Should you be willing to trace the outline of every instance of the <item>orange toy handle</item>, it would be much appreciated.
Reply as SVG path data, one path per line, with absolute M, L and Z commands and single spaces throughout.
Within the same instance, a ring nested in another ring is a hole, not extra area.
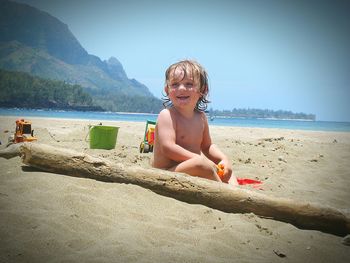
M 223 179 L 224 173 L 224 165 L 220 163 L 216 166 L 217 170 L 217 173 L 220 178 Z

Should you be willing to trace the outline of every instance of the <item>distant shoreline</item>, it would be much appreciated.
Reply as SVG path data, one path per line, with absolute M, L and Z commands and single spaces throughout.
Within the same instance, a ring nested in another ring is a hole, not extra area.
M 35 117 L 69 119 L 75 119 L 88 120 L 92 122 L 123 121 L 137 122 L 156 121 L 158 114 L 150 113 L 110 112 L 82 111 L 60 110 L 29 109 L 11 108 L 0 108 L 0 116 L 7 116 L 17 118 L 31 118 Z M 315 121 L 300 120 L 268 119 L 234 117 L 225 117 L 221 116 L 210 120 L 210 116 L 208 116 L 210 126 L 220 126 L 262 128 L 271 128 L 295 130 L 331 131 L 337 131 L 350 132 L 350 122 Z
M 0 107 L 0 109 L 17 110 L 27 110 L 42 111 L 75 112 L 96 112 L 108 114 L 113 114 L 136 115 L 143 115 L 156 116 L 160 113 L 135 112 L 116 112 L 104 110 L 94 110 L 93 111 L 94 107 L 89 108 L 91 107 L 82 108 L 84 107 L 70 108 L 54 108 L 56 109 L 48 108 L 20 108 L 16 107 L 12 108 L 4 107 Z M 270 120 L 275 120 L 298 121 L 308 121 L 313 122 L 318 120 L 311 119 L 295 118 L 297 119 L 291 118 L 279 118 L 265 117 L 267 118 L 261 117 L 248 116 L 244 117 L 242 116 L 220 115 L 212 115 L 212 116 L 208 113 L 206 113 L 209 119 L 213 118 L 214 119 L 247 119 Z
M 284 118 L 277 118 L 265 117 L 267 118 L 259 117 L 248 117 L 230 116 L 210 116 L 215 119 L 215 118 L 222 119 L 230 119 L 228 118 L 235 119 L 250 119 L 267 120 L 277 120 L 294 121 L 307 121 L 314 122 L 318 120 L 306 119 L 302 119 Z

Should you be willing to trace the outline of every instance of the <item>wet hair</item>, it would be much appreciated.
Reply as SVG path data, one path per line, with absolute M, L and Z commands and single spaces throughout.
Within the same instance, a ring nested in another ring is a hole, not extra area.
M 169 66 L 165 73 L 165 86 L 168 87 L 169 81 L 172 76 L 176 70 L 180 70 L 183 74 L 183 80 L 187 77 L 191 77 L 195 82 L 199 81 L 199 85 L 200 89 L 199 91 L 201 95 L 200 99 L 197 102 L 195 109 L 199 111 L 205 111 L 207 108 L 207 104 L 211 102 L 207 98 L 209 90 L 208 81 L 208 76 L 206 70 L 197 62 L 193 60 L 184 60 L 173 64 Z M 163 105 L 165 108 L 173 106 L 172 103 L 167 94 L 163 95 Z

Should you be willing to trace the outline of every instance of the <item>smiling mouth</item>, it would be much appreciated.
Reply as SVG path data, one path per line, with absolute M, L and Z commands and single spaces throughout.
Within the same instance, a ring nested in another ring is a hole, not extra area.
M 178 96 L 177 99 L 181 100 L 185 100 L 189 98 L 189 96 Z

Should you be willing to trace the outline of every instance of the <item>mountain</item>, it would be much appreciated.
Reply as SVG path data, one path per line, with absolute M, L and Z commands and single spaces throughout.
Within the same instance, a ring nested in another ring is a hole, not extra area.
M 12 1 L 1 1 L 0 12 L 1 25 L 0 32 L 0 41 L 9 41 L 16 40 L 27 46 L 39 49 L 45 51 L 50 55 L 69 64 L 86 64 L 90 58 L 88 54 L 69 30 L 67 25 L 64 24 L 54 17 L 46 13 L 24 4 L 20 4 Z
M 130 109 L 120 108 L 114 96 L 120 96 L 124 99 L 135 96 L 149 100 L 154 104 L 150 112 L 158 111 L 161 107 L 161 101 L 153 96 L 146 86 L 134 79 L 129 79 L 126 74 L 121 63 L 117 59 L 113 57 L 106 61 L 102 61 L 99 57 L 89 54 L 81 45 L 69 29 L 68 26 L 49 14 L 27 5 L 5 0 L 0 0 L 0 68 L 13 71 L 20 71 L 44 78 L 60 80 L 73 84 L 78 84 L 85 88 L 86 91 L 92 94 L 95 102 L 107 110 L 126 111 L 136 111 L 131 107 Z

